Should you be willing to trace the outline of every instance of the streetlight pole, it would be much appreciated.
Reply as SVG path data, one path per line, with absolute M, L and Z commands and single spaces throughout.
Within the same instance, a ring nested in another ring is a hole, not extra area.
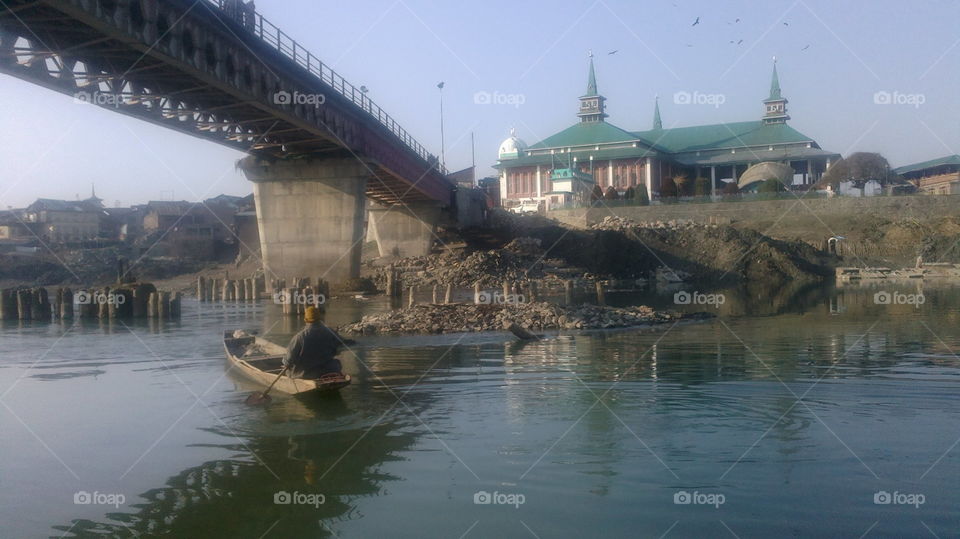
M 443 106 L 443 92 L 444 82 L 440 81 L 437 85 L 439 90 L 440 102 L 440 120 L 441 142 L 441 166 L 445 171 L 445 144 L 444 129 Z

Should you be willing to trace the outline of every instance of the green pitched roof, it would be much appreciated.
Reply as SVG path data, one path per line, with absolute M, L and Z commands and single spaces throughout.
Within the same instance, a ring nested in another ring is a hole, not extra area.
M 956 154 L 936 159 L 903 166 L 893 170 L 897 174 L 903 174 L 944 165 L 960 165 L 960 156 Z
M 718 149 L 793 143 L 814 142 L 811 138 L 806 136 L 784 123 L 768 125 L 761 120 L 686 127 L 635 132 L 634 136 L 668 153 L 679 153 Z
M 637 141 L 638 137 L 634 134 L 606 122 L 580 122 L 529 147 L 531 149 L 566 147 L 617 142 Z

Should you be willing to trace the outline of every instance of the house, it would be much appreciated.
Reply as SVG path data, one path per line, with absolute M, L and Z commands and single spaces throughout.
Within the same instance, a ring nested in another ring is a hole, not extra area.
M 80 201 L 70 201 L 40 198 L 24 210 L 23 221 L 34 227 L 37 234 L 44 241 L 62 242 L 92 240 L 98 238 L 100 234 L 100 222 L 103 210 L 99 200 L 94 197 Z
M 904 166 L 894 169 L 894 172 L 915 185 L 920 192 L 928 194 L 960 194 L 960 155 L 949 156 Z

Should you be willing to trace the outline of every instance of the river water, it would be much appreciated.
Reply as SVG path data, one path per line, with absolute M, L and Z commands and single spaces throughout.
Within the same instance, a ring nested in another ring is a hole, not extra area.
M 852 289 L 827 287 L 724 291 L 724 305 L 683 308 L 717 312 L 713 321 L 652 329 L 555 335 L 541 342 L 519 343 L 507 333 L 362 339 L 343 362 L 356 381 L 337 398 L 278 398 L 262 409 L 243 405 L 253 387 L 227 370 L 220 337 L 225 329 L 252 328 L 281 343 L 299 328 L 270 305 L 185 304 L 183 320 L 174 324 L 5 324 L 0 330 L 0 534 L 4 537 L 170 536 L 175 537 L 795 537 L 957 537 L 960 532 L 960 447 L 959 288 L 927 286 L 921 305 L 907 304 L 916 286 Z M 334 300 L 328 322 L 338 325 L 385 307 L 380 301 Z M 610 302 L 673 306 L 671 290 L 641 296 L 609 295 Z M 877 292 L 893 292 L 891 304 L 876 303 Z

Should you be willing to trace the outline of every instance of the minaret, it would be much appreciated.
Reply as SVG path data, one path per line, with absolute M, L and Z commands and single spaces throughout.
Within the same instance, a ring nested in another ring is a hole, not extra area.
M 662 129 L 662 124 L 659 106 L 659 96 L 655 96 L 655 108 L 653 120 L 653 129 L 656 130 Z
M 773 58 L 774 63 L 769 97 L 763 101 L 765 109 L 765 113 L 763 119 L 764 125 L 779 124 L 785 123 L 791 118 L 787 113 L 786 105 L 789 101 L 782 97 L 778 74 L 776 64 L 776 57 Z
M 605 112 L 605 98 L 598 93 L 592 50 L 589 54 L 590 61 L 587 90 L 586 94 L 580 97 L 580 108 L 578 114 L 582 122 L 603 122 L 608 115 Z

